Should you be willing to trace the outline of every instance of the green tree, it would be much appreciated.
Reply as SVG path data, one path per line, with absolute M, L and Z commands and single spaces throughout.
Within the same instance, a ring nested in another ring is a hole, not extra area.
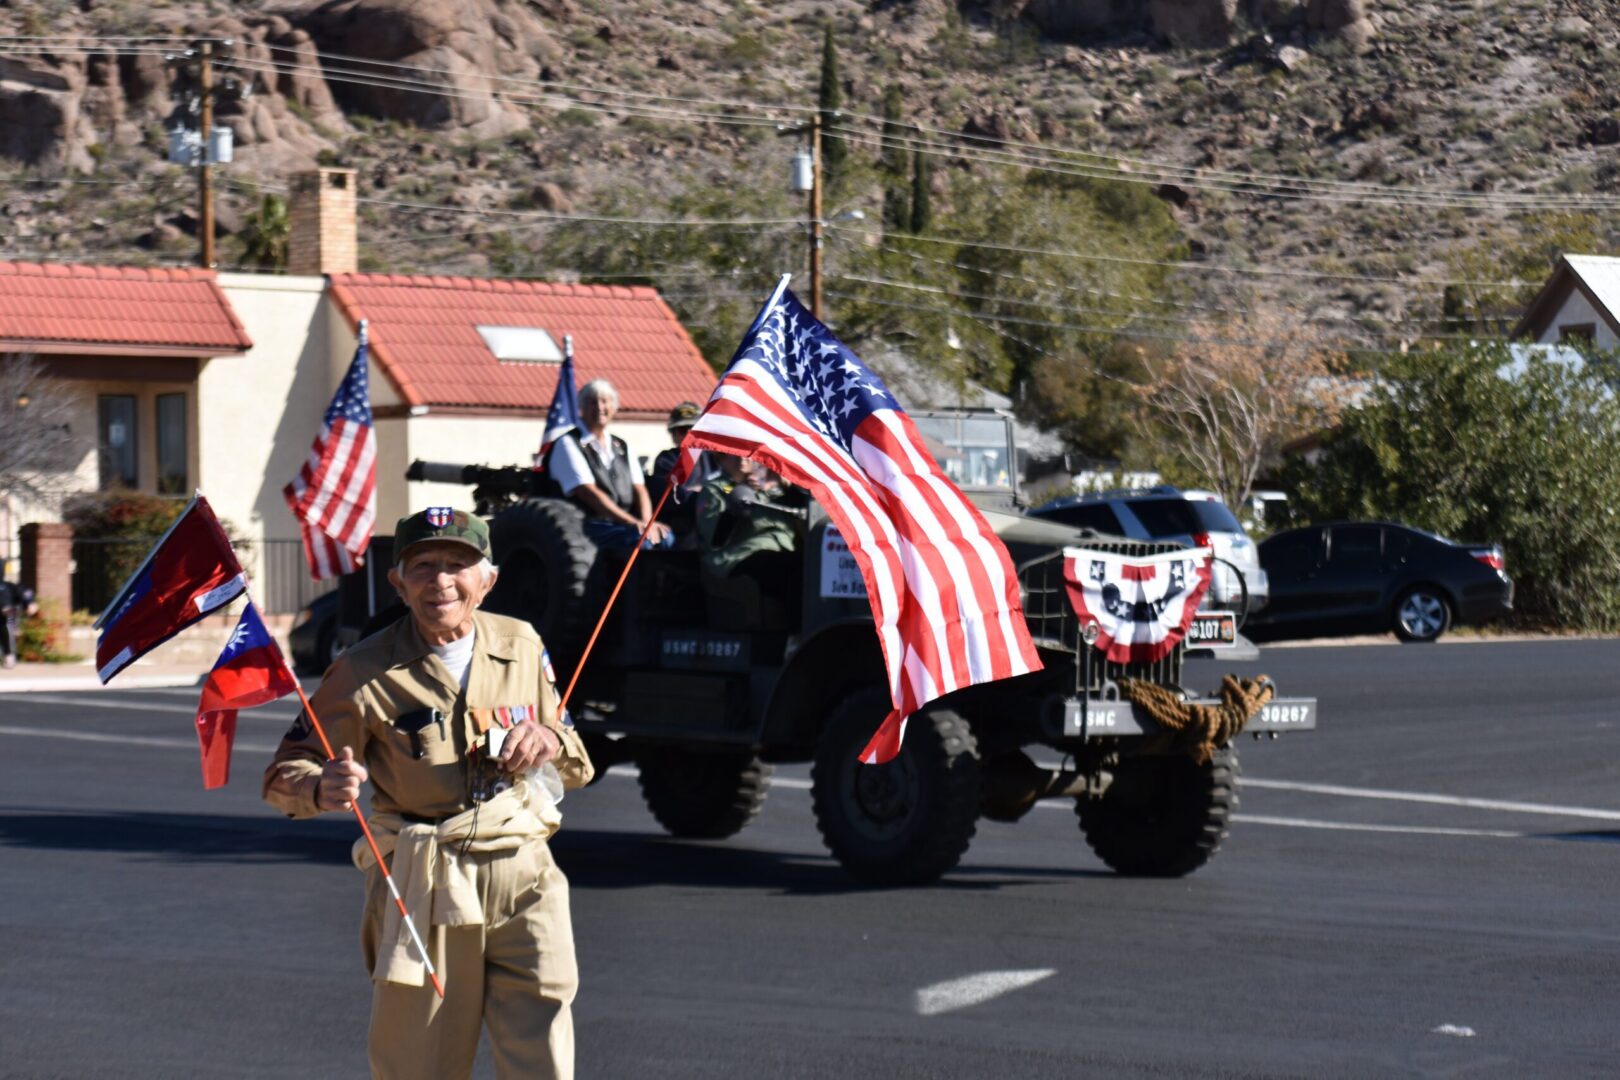
M 1620 403 L 1600 374 L 1533 355 L 1524 358 L 1500 343 L 1415 352 L 1390 361 L 1362 404 L 1348 411 L 1315 465 L 1294 461 L 1286 474 L 1306 519 L 1353 518 L 1391 519 L 1465 541 L 1501 543 L 1515 582 L 1518 617 L 1534 624 L 1611 631 L 1620 626 Z
M 909 192 L 910 155 L 904 143 L 906 132 L 903 122 L 903 92 L 899 84 L 891 83 L 885 90 L 883 109 L 882 147 L 879 166 L 883 179 L 883 198 L 882 223 L 885 234 L 905 232 L 910 225 L 911 207 Z
M 837 114 L 842 105 L 842 93 L 833 21 L 830 19 L 825 23 L 818 100 L 821 127 L 821 152 L 824 181 L 829 187 L 840 179 L 847 152 L 847 143 L 831 129 L 840 123 Z
M 915 235 L 929 233 L 933 220 L 931 201 L 931 162 L 930 155 L 926 153 L 918 153 L 913 156 L 913 167 L 911 189 L 909 224 L 909 231 Z
M 248 217 L 241 235 L 243 262 L 267 270 L 284 270 L 288 261 L 290 233 L 290 223 L 286 201 L 279 194 L 267 193 L 263 197 L 257 210 Z

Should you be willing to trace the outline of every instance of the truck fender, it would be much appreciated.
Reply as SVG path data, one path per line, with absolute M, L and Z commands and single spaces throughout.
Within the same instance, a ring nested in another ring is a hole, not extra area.
M 870 618 L 851 619 L 822 627 L 792 650 L 771 692 L 765 714 L 762 734 L 765 745 L 813 748 L 825 720 L 843 699 L 861 686 L 887 686 L 887 677 L 879 643 Z

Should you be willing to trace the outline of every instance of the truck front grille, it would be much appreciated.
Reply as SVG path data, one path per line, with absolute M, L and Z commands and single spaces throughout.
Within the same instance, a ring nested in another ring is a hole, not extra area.
M 1080 623 L 1069 598 L 1064 577 L 1064 558 L 1062 552 L 1054 552 L 1020 565 L 1017 570 L 1026 622 L 1038 648 L 1068 653 L 1074 660 L 1077 692 L 1085 668 L 1081 661 L 1085 646 L 1080 633 Z M 1161 660 L 1148 664 L 1139 663 L 1121 664 L 1107 661 L 1101 651 L 1091 646 L 1090 693 L 1100 694 L 1107 685 L 1123 677 L 1144 679 L 1165 686 L 1179 686 L 1185 645 L 1179 644 Z M 1182 545 L 1166 542 L 1145 542 L 1115 539 L 1085 541 L 1086 548 L 1129 556 L 1143 556 L 1183 550 Z

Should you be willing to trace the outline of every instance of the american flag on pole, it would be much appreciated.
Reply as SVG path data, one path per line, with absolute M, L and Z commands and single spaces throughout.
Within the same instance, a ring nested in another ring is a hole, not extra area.
M 327 411 L 308 458 L 296 478 L 284 488 L 284 497 L 300 525 L 305 552 L 313 578 L 322 580 L 352 571 L 362 564 L 373 530 L 376 512 L 375 487 L 376 442 L 370 405 L 367 366 L 367 323 L 361 321 L 356 354 Z
M 755 322 L 684 444 L 674 483 L 683 481 L 703 448 L 758 459 L 794 484 L 808 488 L 838 527 L 861 569 L 886 665 L 894 709 L 862 752 L 860 760 L 875 764 L 892 759 L 901 748 L 906 718 L 930 701 L 963 687 L 1027 673 L 1042 668 L 1022 613 L 1017 580 L 1009 556 L 979 511 L 941 471 L 913 424 L 881 381 L 785 288 L 785 277 Z
M 552 402 L 548 411 L 545 428 L 539 449 L 534 456 L 534 467 L 538 469 L 544 467 L 546 453 L 556 440 L 568 431 L 580 425 L 571 335 L 566 335 L 564 341 L 564 359 L 559 372 Z

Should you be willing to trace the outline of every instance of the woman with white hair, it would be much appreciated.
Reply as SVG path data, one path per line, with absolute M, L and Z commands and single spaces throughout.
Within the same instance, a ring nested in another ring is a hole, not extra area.
M 564 495 L 576 501 L 586 512 L 585 532 L 599 547 L 632 548 L 646 529 L 644 548 L 669 548 L 674 542 L 673 532 L 664 523 L 652 521 L 652 509 L 642 470 L 623 439 L 608 434 L 608 426 L 619 409 L 619 395 L 610 382 L 598 378 L 587 383 L 579 390 L 578 401 L 583 431 L 579 427 L 566 433 L 555 444 L 548 468 Z

